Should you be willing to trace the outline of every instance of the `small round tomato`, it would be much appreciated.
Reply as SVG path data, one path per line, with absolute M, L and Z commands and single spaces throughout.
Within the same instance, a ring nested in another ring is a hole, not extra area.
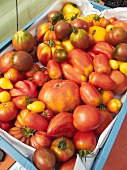
M 10 93 L 6 91 L 2 91 L 1 93 L 0 91 L 0 102 L 7 102 L 11 100 L 11 97 Z
M 121 100 L 114 98 L 112 99 L 107 103 L 107 107 L 108 111 L 115 114 L 119 113 L 119 112 L 121 109 L 123 104 L 122 104 Z
M 64 5 L 62 11 L 62 12 L 64 15 L 68 13 L 71 13 L 78 14 L 79 17 L 80 15 L 80 10 L 77 6 L 76 4 L 68 3 Z
M 110 24 L 106 26 L 106 31 L 108 32 L 112 30 L 114 26 Z
M 53 54 L 53 59 L 57 62 L 62 62 L 66 60 L 67 58 L 67 52 L 63 49 L 56 49 Z
M 77 128 L 79 131 L 86 132 L 96 129 L 100 124 L 101 122 L 101 113 L 99 109 L 94 106 L 90 105 L 81 105 L 77 106 L 74 110 L 73 115 L 73 123 L 76 129 Z
M 109 19 L 110 23 L 114 23 L 113 22 L 118 20 L 116 19 L 118 18 L 112 17 Z
M 8 132 L 10 128 L 14 127 L 13 126 L 13 125 L 12 121 L 0 121 L 0 128 L 3 129 L 3 130 Z
M 58 137 L 60 138 L 56 138 L 52 143 L 50 148 L 55 154 L 58 162 L 63 162 L 67 161 L 74 155 L 75 149 L 75 148 L 72 141 L 70 139 L 63 137 Z
M 83 132 L 79 131 L 74 135 L 73 142 L 75 147 L 78 151 L 83 150 L 93 151 L 95 149 L 96 145 L 96 136 L 94 132 L 95 131 Z
M 41 114 L 41 115 L 47 119 L 49 121 L 53 118 L 55 114 L 54 113 L 51 109 L 49 109 L 45 108 Z
M 117 61 L 112 59 L 110 61 L 109 59 L 109 64 L 111 68 L 111 69 L 115 70 L 118 69 L 119 66 Z
M 107 91 L 109 90 L 103 90 L 102 93 L 102 105 L 103 103 L 105 107 L 106 106 L 109 100 L 113 99 L 114 98 L 114 94 L 111 90 Z

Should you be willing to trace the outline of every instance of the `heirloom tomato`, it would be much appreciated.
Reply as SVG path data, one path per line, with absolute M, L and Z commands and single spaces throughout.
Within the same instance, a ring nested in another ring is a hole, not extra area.
M 4 74 L 6 72 L 11 68 L 13 67 L 13 61 L 12 63 L 13 58 L 12 60 L 13 56 L 14 53 L 15 55 L 15 51 L 11 51 L 4 53 L 0 58 L 0 72 Z
M 53 10 L 49 12 L 47 18 L 48 22 L 52 23 L 54 25 L 59 21 L 64 19 L 64 17 L 61 11 L 55 10 Z
M 28 52 L 32 50 L 34 47 L 35 41 L 33 36 L 29 31 L 25 30 L 21 30 L 16 32 L 15 33 L 12 38 L 12 44 L 15 50 L 18 51 L 24 51 Z
M 36 71 L 33 76 L 33 82 L 38 86 L 43 86 L 43 84 L 49 80 L 49 75 L 47 74 L 45 74 L 45 72 L 40 70 L 38 71 Z
M 54 40 L 58 40 L 58 39 L 54 30 L 54 26 L 51 26 L 48 31 L 44 34 L 43 38 L 43 42 L 48 41 L 51 39 Z
M 53 79 L 60 79 L 62 76 L 62 71 L 60 66 L 58 62 L 52 59 L 50 59 L 47 64 L 47 70 L 50 78 Z
M 89 82 L 93 85 L 98 88 L 100 88 L 104 90 L 112 90 L 116 87 L 116 83 L 114 81 L 110 76 L 110 75 L 104 73 L 92 72 L 89 77 Z
M 87 22 L 79 18 L 77 18 L 75 19 L 70 22 L 71 26 L 76 28 L 79 29 L 84 29 L 87 33 L 89 29 L 89 26 Z
M 42 87 L 39 93 L 38 98 L 39 100 L 43 101 L 46 107 L 46 108 L 50 109 L 55 113 L 57 113 L 65 111 L 72 112 L 74 108 L 80 104 L 81 100 L 79 90 L 79 88 L 77 84 L 69 80 L 65 80 L 59 79 L 57 80 L 51 80 L 45 83 Z
M 127 62 L 124 62 L 120 64 L 119 69 L 127 78 Z
M 67 52 L 63 49 L 56 49 L 53 54 L 53 57 L 52 58 L 57 62 L 62 62 L 66 60 L 67 58 Z
M 10 101 L 5 103 L 0 103 L 0 120 L 3 121 L 10 121 L 15 119 L 18 113 L 18 109 L 16 105 L 15 106 L 14 102 Z
M 12 121 L 0 121 L 0 128 L 3 129 L 3 130 L 8 132 L 10 128 L 11 129 L 13 126 L 13 125 Z
M 1 78 L 0 79 L 0 87 L 3 89 L 7 90 L 8 89 L 12 89 L 13 88 L 13 84 L 11 82 L 8 78 L 3 77 Z
M 16 69 L 14 68 L 10 68 L 4 75 L 4 77 L 9 79 L 12 83 L 13 84 L 17 82 L 18 81 L 24 80 L 24 78 L 23 74 Z
M 65 15 L 67 13 L 71 13 L 78 14 L 79 17 L 80 15 L 80 10 L 76 4 L 72 3 L 68 3 L 63 6 L 62 11 L 63 15 Z
M 127 90 L 127 78 L 123 73 L 118 70 L 112 70 L 110 74 L 110 78 L 115 82 L 116 86 L 113 90 L 113 93 L 116 94 L 121 94 Z
M 101 113 L 99 109 L 94 106 L 90 105 L 81 105 L 77 106 L 74 110 L 73 115 L 73 123 L 76 128 L 80 131 L 83 132 L 87 132 L 95 129 L 100 125 L 101 121 Z
M 31 111 L 39 113 L 43 111 L 45 107 L 45 104 L 41 101 L 33 101 L 33 102 L 27 105 L 27 109 L 31 110 Z
M 89 36 L 87 32 L 83 29 L 78 29 L 74 27 L 73 26 L 73 31 L 70 35 L 70 41 L 75 48 L 80 48 L 78 49 L 86 50 L 89 46 Z
M 33 98 L 37 97 L 38 93 L 37 89 L 37 85 L 33 82 L 30 80 L 22 80 L 24 81 L 19 81 L 16 83 L 14 85 L 13 89 L 10 90 L 10 93 L 12 97 L 22 96 L 26 96 L 32 98 Z
M 116 19 L 116 20 L 112 22 L 112 25 L 115 27 L 120 27 L 118 26 L 125 28 L 126 32 L 127 30 L 127 23 L 125 21 Z
M 52 150 L 46 147 L 42 147 L 40 148 L 35 150 L 34 155 L 33 153 L 33 157 L 32 159 L 33 163 L 38 170 L 52 170 L 54 167 L 56 163 L 56 159 L 55 155 Z
M 62 43 L 62 47 L 63 45 L 64 49 L 67 53 L 75 48 L 74 47 L 72 44 L 71 45 L 70 39 L 66 39 L 68 40 L 63 40 Z
M 27 109 L 22 109 L 24 110 L 21 110 L 17 116 L 16 122 L 17 120 L 21 125 L 22 127 L 26 126 L 34 130 L 46 131 L 48 126 L 48 122 L 44 117 L 40 115 L 35 112 L 31 111 Z
M 54 117 L 54 112 L 50 109 L 45 108 L 41 114 L 43 117 L 49 121 Z
M 95 86 L 88 82 L 84 82 L 83 84 L 82 82 L 80 89 L 80 93 L 81 97 L 85 104 L 87 104 L 97 107 L 101 104 L 102 104 L 102 98 L 101 94 Z
M 126 62 L 127 60 L 127 52 L 126 54 L 127 48 L 127 44 L 125 43 L 119 43 L 115 48 L 115 50 L 113 52 L 113 57 L 114 59 L 119 61 Z
M 56 49 L 63 49 L 62 45 L 60 41 L 56 41 L 51 40 L 44 42 L 38 45 L 37 50 L 37 55 L 38 59 L 43 66 L 47 66 L 48 61 L 50 60 L 48 59 L 52 59 L 53 54 Z
M 106 106 L 109 100 L 114 98 L 114 94 L 111 90 L 107 91 L 109 90 L 102 90 L 101 94 L 102 96 L 102 103 L 105 107 Z
M 108 100 L 107 107 L 108 111 L 114 114 L 120 113 L 119 112 L 121 109 L 123 104 L 122 103 L 120 99 L 113 98 L 113 100 L 112 98 L 109 102 Z
M 98 135 L 102 135 L 101 134 L 107 127 L 111 122 L 113 119 L 113 117 L 110 112 L 106 111 L 107 110 L 100 109 L 101 111 L 101 122 L 99 126 L 95 129 L 95 133 Z
M 84 150 L 91 151 L 91 152 L 95 149 L 96 145 L 97 140 L 96 142 L 96 136 L 94 131 L 84 132 L 79 131 L 74 135 L 73 140 L 73 142 L 76 149 L 76 150 L 81 151 L 79 150 Z
M 74 126 L 73 123 L 73 117 L 72 113 L 66 112 L 60 112 L 60 113 L 54 116 L 49 123 L 47 130 L 47 134 L 51 136 L 58 137 L 65 136 L 63 137 L 71 138 L 73 137 L 77 130 Z
M 75 149 L 75 148 L 72 141 L 69 139 L 64 137 L 60 137 L 55 139 L 54 140 L 52 143 L 50 148 L 54 153 L 58 162 L 63 162 L 67 161 L 74 155 Z
M 11 100 L 11 96 L 9 92 L 7 91 L 4 91 L 0 92 L 0 102 L 9 102 Z

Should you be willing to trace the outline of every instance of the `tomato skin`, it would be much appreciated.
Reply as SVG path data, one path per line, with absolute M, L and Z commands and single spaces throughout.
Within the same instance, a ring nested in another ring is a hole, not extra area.
M 62 71 L 60 66 L 58 62 L 52 59 L 50 59 L 47 64 L 47 70 L 50 78 L 53 79 L 60 79 L 62 76 Z
M 97 88 L 90 83 L 89 82 L 85 82 L 81 84 L 80 90 L 80 94 L 82 99 L 85 103 L 86 104 L 87 104 L 97 107 L 102 103 L 102 98 L 101 94 L 97 89 Z
M 111 122 L 113 119 L 113 117 L 110 112 L 109 112 L 105 110 L 101 110 L 101 115 L 102 119 L 101 117 L 101 122 L 99 126 L 95 129 L 95 133 L 98 135 L 102 135 L 101 134 L 107 127 Z
M 67 161 L 74 155 L 75 149 L 75 148 L 71 140 L 67 138 L 63 137 L 58 137 L 60 138 L 56 138 L 52 143 L 50 149 L 54 152 L 55 156 L 56 154 L 57 162 L 63 162 Z
M 72 158 L 67 161 L 60 164 L 59 170 L 73 170 L 76 162 L 76 156 L 75 154 Z
M 99 53 L 101 54 L 96 55 L 93 60 L 94 71 L 100 73 L 110 74 L 111 70 L 111 68 L 109 64 L 109 60 L 107 56 L 103 54 Z
M 50 109 L 56 114 L 60 112 L 66 111 L 69 112 L 69 111 L 71 112 L 76 106 L 80 104 L 81 100 L 79 92 L 79 88 L 77 84 L 71 81 L 67 80 L 57 79 L 59 80 L 51 80 L 45 83 L 39 93 L 38 98 L 39 100 L 43 101 L 46 107 L 46 108 Z
M 8 132 L 10 128 L 11 129 L 13 126 L 13 125 L 12 121 L 0 121 L 0 128 L 3 129 L 3 130 Z
M 0 104 L 0 120 L 3 121 L 10 121 L 16 118 L 16 117 L 18 113 L 18 109 L 14 103 L 15 102 L 10 101 L 9 102 L 3 103 Z
M 115 98 L 111 99 L 107 104 L 107 107 L 108 111 L 114 114 L 120 113 L 119 112 L 121 109 L 123 104 L 122 104 L 121 100 Z
M 41 148 L 35 150 L 33 157 L 33 159 L 32 159 L 35 166 L 38 170 L 52 170 L 54 167 L 56 162 L 56 158 L 55 155 L 51 149 L 45 147 L 41 147 Z
M 89 77 L 89 82 L 96 87 L 100 88 L 104 90 L 113 90 L 116 86 L 116 84 L 111 77 L 107 74 L 95 72 L 92 72 Z
M 43 86 L 43 84 L 49 80 L 49 75 L 48 74 L 44 74 L 46 73 L 42 71 L 36 71 L 33 76 L 33 80 L 36 85 L 39 86 Z
M 95 149 L 97 141 L 96 140 L 96 136 L 94 131 L 84 132 L 79 131 L 74 135 L 73 140 L 73 142 L 75 147 L 78 151 L 80 150 L 84 150 L 93 151 Z
M 101 94 L 102 94 L 102 103 L 105 107 L 106 106 L 109 100 L 114 98 L 114 93 L 110 90 L 111 91 L 103 90 Z
M 37 149 L 43 146 L 43 147 L 47 147 L 50 148 L 52 141 L 51 137 L 46 134 L 48 133 L 41 131 L 36 131 L 34 135 L 30 138 L 30 146 L 31 146 Z
M 76 128 L 80 131 L 83 132 L 87 132 L 95 129 L 100 125 L 101 121 L 101 113 L 99 109 L 94 106 L 88 105 L 81 105 L 77 106 L 74 110 L 73 115 L 73 123 L 75 127 Z
M 76 4 L 68 3 L 64 5 L 62 11 L 62 12 L 64 15 L 68 13 L 71 13 L 78 14 L 79 17 L 80 15 L 80 10 L 77 6 Z
M 71 138 L 73 137 L 77 130 L 74 126 L 73 123 L 73 117 L 72 113 L 66 112 L 60 112 L 60 113 L 54 116 L 49 123 L 47 130 L 47 134 L 51 136 L 58 137 L 65 136 L 63 137 Z
M 20 123 L 22 127 L 25 126 L 29 127 L 30 128 L 35 130 L 46 131 L 48 126 L 48 122 L 45 118 L 38 114 L 27 109 L 23 109 L 23 111 L 22 109 L 18 115 L 16 120 Z
M 54 112 L 50 109 L 45 108 L 41 114 L 41 115 L 47 119 L 49 122 L 54 116 Z

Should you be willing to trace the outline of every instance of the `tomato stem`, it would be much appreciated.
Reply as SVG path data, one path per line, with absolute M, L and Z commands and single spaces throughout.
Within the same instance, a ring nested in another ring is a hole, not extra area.
M 57 145 L 59 149 L 64 150 L 66 149 L 66 142 L 62 136 L 62 139 L 58 141 L 58 145 Z
M 87 154 L 88 156 L 90 154 L 93 158 L 95 156 L 91 151 L 87 150 L 81 150 L 79 151 L 79 155 L 82 159 L 82 157 L 85 158 L 85 163 L 86 161 Z
M 25 137 L 28 138 L 32 137 L 36 131 L 32 129 L 27 127 L 26 125 L 23 129 L 22 127 L 22 131 Z
M 72 27 L 72 32 L 76 34 L 77 32 L 78 34 L 78 29 L 74 27 Z

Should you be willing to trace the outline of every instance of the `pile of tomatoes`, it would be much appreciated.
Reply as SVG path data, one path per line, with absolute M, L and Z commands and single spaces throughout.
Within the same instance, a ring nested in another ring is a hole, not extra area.
M 120 99 L 116 98 L 116 95 L 122 95 L 127 89 L 127 39 L 127 23 L 123 21 L 113 18 L 107 19 L 96 14 L 92 14 L 87 17 L 83 17 L 79 8 L 74 4 L 67 4 L 63 6 L 62 11 L 52 11 L 47 14 L 47 22 L 40 24 L 37 30 L 36 38 L 29 32 L 25 30 L 16 31 L 12 39 L 12 43 L 14 50 L 4 53 L 0 58 L 0 127 L 6 131 L 15 138 L 28 145 L 35 148 L 33 158 L 33 162 L 37 168 L 47 170 L 51 169 L 57 164 L 59 170 L 63 170 L 69 168 L 73 169 L 76 161 L 76 154 L 79 153 L 81 157 L 85 157 L 93 152 L 97 143 L 97 139 L 121 109 L 123 104 Z

